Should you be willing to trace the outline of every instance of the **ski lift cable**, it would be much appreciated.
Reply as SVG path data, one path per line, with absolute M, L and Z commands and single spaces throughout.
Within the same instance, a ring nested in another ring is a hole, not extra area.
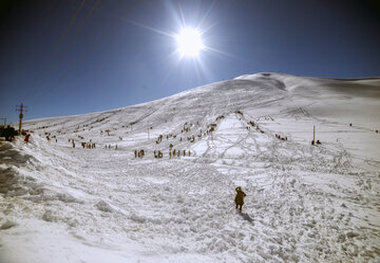
M 82 56 L 75 62 L 74 66 L 76 66 L 82 63 L 93 51 L 108 35 L 114 31 L 119 24 L 128 16 L 144 1 L 141 0 L 139 0 L 135 2 L 135 4 L 130 7 L 128 11 L 123 15 L 121 19 L 117 21 L 112 25 L 107 29 L 109 30 L 104 31 L 102 35 L 98 38 L 98 40 L 93 43 L 87 51 L 88 52 L 85 52 L 83 56 Z
M 71 36 L 68 42 L 64 47 L 59 53 L 58 57 L 56 57 L 56 58 L 52 64 L 46 71 L 44 75 L 49 75 L 50 72 L 52 72 L 57 64 L 58 63 L 69 48 L 71 46 L 75 39 L 82 30 L 84 26 L 85 26 L 100 2 L 100 0 L 96 0 L 95 2 L 86 16 L 80 23 L 77 27 L 77 28 Z M 40 86 L 41 85 L 44 83 L 40 82 Z
M 86 1 L 87 0 L 82 0 L 80 5 L 76 10 L 72 17 L 71 18 L 70 22 L 66 27 L 62 33 L 61 36 L 54 49 L 51 53 L 39 72 L 32 86 L 32 89 L 37 86 L 37 85 L 41 80 L 43 75 L 46 75 L 46 73 L 48 69 L 49 64 L 51 63 L 59 48 L 62 44 L 67 34 L 72 26 L 75 22 Z M 25 94 L 24 98 L 29 94 Z
M 71 36 L 68 42 L 61 51 L 58 56 L 54 61 L 52 65 L 49 68 L 49 72 L 48 70 L 47 74 L 53 70 L 58 61 L 60 61 L 60 60 L 69 48 L 71 46 L 75 39 L 82 30 L 83 28 L 87 23 L 89 19 L 100 2 L 100 0 L 96 0 L 95 2 L 86 16 L 80 23 L 77 27 L 77 28 Z
M 55 89 L 60 83 L 63 79 L 67 77 L 67 75 L 71 73 L 75 68 L 76 67 L 83 63 L 101 42 L 111 33 L 115 30 L 117 26 L 137 8 L 143 1 L 144 0 L 139 0 L 134 3 L 118 21 L 113 24 L 105 31 L 103 33 L 87 50 L 81 57 L 77 59 L 73 66 L 64 73 L 62 75 L 56 83 L 51 89 L 51 91 Z

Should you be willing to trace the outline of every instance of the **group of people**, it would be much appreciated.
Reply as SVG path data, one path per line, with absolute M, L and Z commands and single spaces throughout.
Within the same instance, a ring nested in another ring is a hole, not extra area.
M 235 192 L 236 190 L 236 195 L 234 200 L 236 205 L 236 209 L 239 209 L 240 212 L 242 212 L 242 207 L 244 203 L 244 199 L 246 195 L 242 190 L 240 186 L 235 188 Z M 7 140 L 11 140 L 13 136 L 17 134 L 14 129 L 11 129 L 9 125 L 7 128 L 1 131 L 6 139 Z M 140 156 L 140 158 L 144 156 L 144 150 L 140 150 L 140 151 L 135 150 L 135 158 Z M 25 136 L 25 141 L 28 142 L 30 137 L 30 133 Z M 95 148 L 95 144 L 88 144 L 91 146 Z M 73 144 L 73 147 L 75 147 L 74 140 L 72 140 Z M 158 151 L 158 155 L 162 155 L 162 153 Z M 87 145 L 83 145 L 86 143 L 82 143 L 83 148 Z M 156 150 L 155 153 L 154 151 L 156 159 Z
M 15 136 L 20 135 L 19 132 L 17 132 L 15 128 L 14 128 L 9 125 L 7 127 L 3 126 L 0 126 L 0 137 L 5 137 L 5 140 L 10 142 L 14 140 Z M 21 134 L 25 136 L 24 141 L 27 142 L 28 142 L 31 135 L 25 131 L 23 130 Z
M 14 128 L 9 125 L 6 127 L 0 127 L 0 137 L 5 137 L 6 141 L 12 141 L 17 134 L 18 136 L 18 133 Z

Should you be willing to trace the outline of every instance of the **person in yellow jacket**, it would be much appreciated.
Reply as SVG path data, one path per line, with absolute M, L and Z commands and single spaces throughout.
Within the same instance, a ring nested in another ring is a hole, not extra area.
M 239 208 L 240 213 L 242 211 L 242 207 L 244 203 L 244 198 L 246 195 L 242 190 L 240 186 L 235 189 L 237 193 L 235 197 L 236 210 L 237 209 Z

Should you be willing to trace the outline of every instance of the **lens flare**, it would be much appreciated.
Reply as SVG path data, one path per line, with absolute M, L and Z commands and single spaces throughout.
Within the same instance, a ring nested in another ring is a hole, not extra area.
M 188 57 L 197 58 L 199 55 L 200 51 L 204 49 L 205 47 L 202 40 L 202 35 L 198 29 L 187 27 L 186 28 L 182 28 L 182 29 L 179 34 L 177 34 L 175 38 L 177 43 L 177 50 L 182 57 Z

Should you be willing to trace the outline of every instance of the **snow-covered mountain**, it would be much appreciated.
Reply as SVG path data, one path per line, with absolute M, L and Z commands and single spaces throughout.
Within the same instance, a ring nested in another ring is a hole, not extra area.
M 380 258 L 380 125 L 380 78 L 350 80 L 301 77 L 275 73 L 258 73 L 200 87 L 149 103 L 103 112 L 74 116 L 27 121 L 24 128 L 32 132 L 30 143 L 25 143 L 20 137 L 13 143 L 0 141 L 0 262 L 207 262 L 377 262 Z M 242 215 L 235 210 L 234 198 L 237 185 L 247 194 Z M 321 144 L 311 145 L 314 125 L 317 139 Z

